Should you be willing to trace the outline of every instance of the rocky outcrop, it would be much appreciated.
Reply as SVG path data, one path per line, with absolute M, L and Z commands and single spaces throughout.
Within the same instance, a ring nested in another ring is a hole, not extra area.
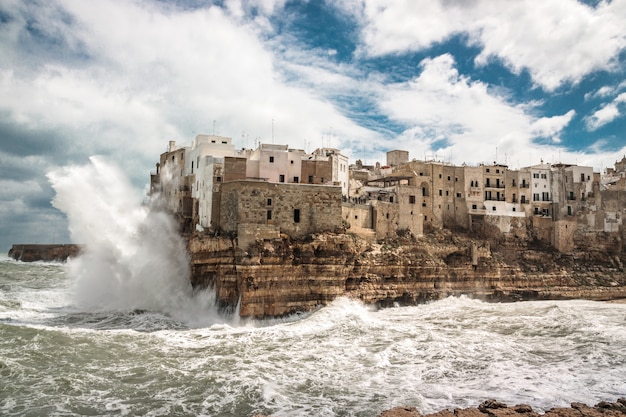
M 529 405 L 518 405 L 510 407 L 495 400 L 489 400 L 484 402 L 476 408 L 472 408 L 448 410 L 444 410 L 433 414 L 429 414 L 423 417 L 538 417 L 542 415 L 545 417 L 621 417 L 626 416 L 626 399 L 619 399 L 616 403 L 606 402 L 602 402 L 592 407 L 586 405 L 581 403 L 572 403 L 570 408 L 552 408 L 542 414 L 536 413 Z M 415 407 L 396 407 L 380 414 L 379 417 L 422 417 Z
M 522 404 L 521 405 L 509 406 L 495 400 L 488 400 L 484 402 L 476 408 L 471 408 L 448 410 L 444 410 L 431 414 L 423 415 L 414 407 L 395 407 L 389 410 L 383 412 L 377 417 L 537 417 L 541 416 L 548 417 L 626 417 L 626 399 L 617 399 L 616 403 L 608 402 L 600 402 L 592 408 L 582 403 L 572 403 L 570 408 L 552 408 L 542 414 L 534 411 L 530 406 Z M 257 414 L 252 417 L 272 417 L 264 414 Z
M 192 285 L 214 288 L 221 307 L 233 310 L 238 304 L 241 317 L 273 317 L 313 310 L 341 296 L 347 296 L 378 305 L 413 304 L 462 294 L 487 300 L 504 301 L 581 298 L 595 300 L 626 298 L 626 275 L 622 267 L 621 250 L 581 250 L 565 255 L 544 247 L 517 241 L 487 241 L 443 230 L 433 232 L 420 239 L 406 237 L 373 244 L 350 234 L 319 234 L 302 241 L 292 241 L 286 236 L 272 241 L 258 242 L 244 251 L 238 248 L 235 241 L 224 238 L 195 235 L 188 239 L 192 265 Z
M 71 244 L 14 244 L 8 253 L 8 256 L 16 260 L 24 262 L 49 261 L 65 262 L 68 258 L 77 256 L 81 249 L 81 245 Z

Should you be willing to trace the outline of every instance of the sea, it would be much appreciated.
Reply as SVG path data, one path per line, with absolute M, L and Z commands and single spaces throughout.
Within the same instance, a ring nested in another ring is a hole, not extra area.
M 584 301 L 551 301 L 508 303 L 488 303 L 463 296 L 448 298 L 426 304 L 379 309 L 344 297 L 313 312 L 278 319 L 244 320 L 236 312 L 220 314 L 212 289 L 194 290 L 190 284 L 189 256 L 174 222 L 157 197 L 146 200 L 115 165 L 95 156 L 85 165 L 62 168 L 47 174 L 56 194 L 51 204 L 66 215 L 71 240 L 87 247 L 80 256 L 65 263 L 26 263 L 0 258 L 0 416 L 251 416 L 258 413 L 275 416 L 375 416 L 394 406 L 415 407 L 424 414 L 446 409 L 474 407 L 491 398 L 512 405 L 526 403 L 538 412 L 580 401 L 590 405 L 626 396 L 626 304 Z
M 135 308 L 87 308 L 77 300 L 77 285 L 69 264 L 24 263 L 6 259 L 0 262 L 0 416 L 250 416 L 260 413 L 276 416 L 375 416 L 394 406 L 413 406 L 423 413 L 477 405 L 490 398 L 512 405 L 524 403 L 539 411 L 580 401 L 592 405 L 626 396 L 626 305 L 591 301 L 551 301 L 508 303 L 488 303 L 466 297 L 452 297 L 426 304 L 378 309 L 344 297 L 311 313 L 274 320 L 242 320 L 235 314 L 220 316 L 210 291 L 190 292 L 188 302 L 174 306 L 179 310 Z

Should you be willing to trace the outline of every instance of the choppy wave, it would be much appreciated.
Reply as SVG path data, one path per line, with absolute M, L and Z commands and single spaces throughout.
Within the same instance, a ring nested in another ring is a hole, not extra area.
M 201 310 L 194 308 L 192 314 L 170 315 L 164 312 L 135 309 L 81 311 L 71 300 L 72 283 L 66 267 L 0 263 L 0 372 L 3 387 L 0 391 L 0 415 L 54 415 L 81 414 L 104 415 L 175 415 L 248 416 L 258 412 L 281 416 L 375 416 L 382 410 L 398 405 L 416 406 L 423 414 L 446 408 L 474 406 L 491 397 L 510 404 L 526 403 L 539 410 L 580 401 L 590 404 L 626 396 L 626 305 L 581 301 L 529 302 L 510 304 L 491 304 L 467 298 L 452 298 L 413 307 L 401 307 L 378 310 L 352 300 L 341 299 L 314 312 L 281 320 L 237 321 L 228 316 L 215 320 L 212 305 L 207 300 L 204 323 Z

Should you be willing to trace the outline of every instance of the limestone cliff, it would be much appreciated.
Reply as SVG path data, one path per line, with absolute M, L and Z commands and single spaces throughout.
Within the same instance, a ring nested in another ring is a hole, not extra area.
M 244 251 L 229 239 L 195 234 L 188 239 L 192 265 L 192 285 L 203 287 L 213 287 L 222 308 L 232 310 L 239 304 L 241 317 L 272 317 L 313 310 L 341 296 L 347 296 L 378 305 L 411 304 L 462 294 L 487 300 L 502 301 L 581 298 L 595 300 L 626 298 L 626 284 L 621 247 L 614 250 L 615 241 L 599 242 L 566 255 L 536 244 L 517 240 L 482 240 L 466 234 L 437 229 L 416 240 L 409 235 L 382 242 L 372 243 L 351 234 L 324 234 L 314 235 L 305 240 L 294 241 L 284 236 L 273 241 L 257 242 Z

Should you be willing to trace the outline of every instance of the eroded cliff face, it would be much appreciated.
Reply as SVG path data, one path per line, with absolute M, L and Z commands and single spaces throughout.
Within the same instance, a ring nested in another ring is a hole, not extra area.
M 192 264 L 192 285 L 203 287 L 213 287 L 222 308 L 233 309 L 239 304 L 241 317 L 273 317 L 313 310 L 343 295 L 379 305 L 411 304 L 465 294 L 472 297 L 496 301 L 581 298 L 595 300 L 626 298 L 626 277 L 622 265 L 622 250 L 610 250 L 601 242 L 593 249 L 575 251 L 567 255 L 520 241 L 487 241 L 442 230 L 427 234 L 424 238 L 414 239 L 409 236 L 378 243 L 369 243 L 352 234 L 320 234 L 303 241 L 291 241 L 286 237 L 267 242 L 258 242 L 246 251 L 237 248 L 234 242 L 228 239 L 195 235 L 188 240 Z

